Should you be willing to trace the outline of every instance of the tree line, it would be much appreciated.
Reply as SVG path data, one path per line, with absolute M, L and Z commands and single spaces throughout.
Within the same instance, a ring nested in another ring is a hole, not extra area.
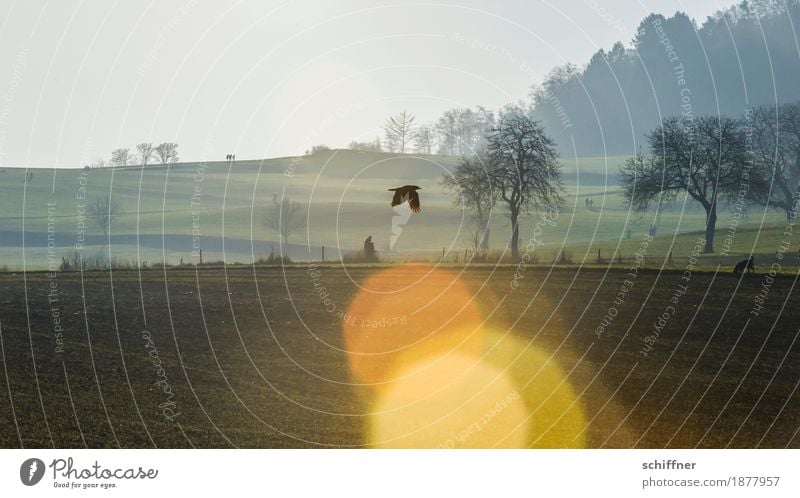
M 610 50 L 600 49 L 583 67 L 570 64 L 554 69 L 531 93 L 534 104 L 534 117 L 542 121 L 562 148 L 562 152 L 572 152 L 572 138 L 579 156 L 629 155 L 636 151 L 650 130 L 659 124 L 665 115 L 713 115 L 740 116 L 746 107 L 800 101 L 800 66 L 797 62 L 796 26 L 800 26 L 800 0 L 748 0 L 710 16 L 700 26 L 681 11 L 670 17 L 652 14 L 643 19 L 629 44 L 618 42 Z
M 440 117 L 429 123 L 417 124 L 415 115 L 405 110 L 388 117 L 382 125 L 383 137 L 378 136 L 371 140 L 350 142 L 348 148 L 354 150 L 381 152 L 452 155 L 457 156 L 471 156 L 484 147 L 487 131 L 495 125 L 495 113 L 478 105 L 475 109 L 463 108 L 456 108 L 445 111 Z M 319 150 L 317 146 L 310 151 Z
M 155 145 L 150 142 L 144 142 L 136 145 L 134 153 L 130 148 L 118 148 L 113 150 L 109 161 L 102 159 L 96 160 L 92 167 L 119 166 L 137 165 L 146 166 L 149 164 L 170 164 L 179 162 L 178 147 L 178 143 L 166 142 Z
M 708 115 L 738 116 L 748 107 L 800 101 L 800 66 L 797 62 L 796 26 L 800 25 L 800 0 L 746 0 L 708 17 L 700 26 L 682 11 L 669 17 L 652 13 L 641 21 L 631 40 L 615 43 L 612 48 L 598 50 L 585 65 L 568 64 L 553 69 L 540 84 L 532 87 L 529 95 L 533 118 L 542 122 L 563 153 L 573 153 L 572 140 L 579 156 L 629 155 L 637 151 L 649 132 L 666 116 L 679 115 L 690 117 Z M 350 142 L 349 149 L 423 154 L 470 155 L 483 146 L 487 130 L 493 126 L 495 113 L 482 107 L 450 109 L 432 122 L 419 124 L 413 114 L 404 111 L 385 119 L 382 135 L 371 140 Z

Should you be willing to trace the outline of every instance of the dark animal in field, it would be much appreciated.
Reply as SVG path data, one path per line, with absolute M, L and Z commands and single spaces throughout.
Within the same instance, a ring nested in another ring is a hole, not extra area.
M 391 204 L 392 207 L 399 205 L 407 201 L 412 212 L 417 213 L 421 210 L 419 196 L 416 191 L 421 189 L 420 187 L 413 185 L 406 185 L 401 187 L 389 189 L 387 190 L 395 192 Z
M 744 260 L 736 264 L 733 270 L 735 274 L 741 274 L 744 272 L 748 271 L 751 273 L 753 273 L 755 269 L 754 260 L 753 256 L 751 256 L 746 260 Z

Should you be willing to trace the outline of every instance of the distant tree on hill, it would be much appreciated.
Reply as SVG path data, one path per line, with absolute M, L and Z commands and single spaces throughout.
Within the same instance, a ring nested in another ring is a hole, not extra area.
M 158 145 L 155 149 L 155 153 L 158 158 L 162 164 L 169 164 L 174 163 L 179 161 L 177 150 L 178 144 L 174 143 L 165 142 Z
M 432 154 L 434 146 L 434 133 L 430 125 L 422 125 L 417 130 L 414 141 L 415 149 L 414 148 L 415 153 L 428 155 Z
M 104 235 L 108 235 L 110 231 L 111 222 L 120 215 L 122 207 L 121 203 L 117 200 L 113 200 L 108 196 L 104 197 L 99 197 L 90 202 L 87 208 L 87 214 L 102 230 Z
M 445 111 L 441 117 L 436 121 L 433 128 L 436 140 L 439 145 L 439 154 L 462 156 L 475 156 L 485 145 L 485 140 L 495 121 L 494 114 L 482 107 L 477 107 L 476 110 L 465 108 L 458 108 Z
M 312 155 L 316 154 L 320 152 L 330 151 L 331 150 L 329 146 L 323 144 L 319 144 L 313 146 L 305 151 L 305 155 Z
M 519 216 L 533 208 L 546 207 L 552 209 L 557 208 L 563 201 L 563 186 L 560 176 L 560 166 L 554 142 L 547 136 L 541 123 L 529 117 L 527 110 L 515 105 L 505 106 L 501 112 L 496 126 L 487 137 L 488 170 L 492 186 L 497 193 L 498 199 L 505 203 L 511 223 L 512 231 L 510 245 L 513 261 L 519 261 Z
M 436 140 L 439 146 L 438 150 L 439 154 L 448 155 L 454 155 L 458 154 L 457 147 L 457 127 L 456 123 L 457 117 L 455 110 L 448 110 L 438 119 L 434 125 L 434 129 L 436 133 Z
M 136 146 L 139 160 L 143 166 L 147 166 L 150 159 L 152 159 L 155 154 L 155 149 L 152 143 L 141 143 Z
M 415 130 L 414 121 L 416 117 L 404 110 L 400 113 L 394 116 L 390 116 L 384 123 L 385 145 L 390 152 L 396 152 L 405 153 L 407 148 L 414 138 Z
M 702 206 L 706 213 L 705 253 L 712 253 L 718 206 L 721 200 L 734 200 L 742 189 L 747 192 L 747 198 L 753 198 L 760 186 L 754 175 L 749 175 L 745 166 L 747 162 L 747 150 L 744 132 L 736 119 L 711 116 L 691 120 L 677 117 L 668 118 L 648 136 L 650 153 L 641 153 L 628 160 L 620 170 L 622 194 L 633 208 L 640 212 L 646 210 L 652 203 L 661 204 L 672 200 L 681 192 L 685 192 Z
M 478 129 L 474 133 L 473 131 L 474 138 L 473 142 L 469 144 L 469 149 L 473 155 L 477 155 L 483 153 L 487 144 L 486 140 L 489 133 L 496 125 L 495 115 L 493 111 L 488 110 L 481 106 L 477 106 L 475 113 L 475 119 L 472 125 Z
M 382 148 L 380 138 L 376 137 L 374 141 L 366 142 L 352 141 L 348 146 L 349 149 L 354 150 L 373 152 L 382 152 Z
M 125 166 L 129 164 L 130 156 L 130 149 L 126 148 L 119 148 L 112 151 L 111 160 L 111 164 L 114 166 Z
M 492 187 L 491 177 L 487 167 L 488 158 L 464 157 L 460 161 L 452 175 L 446 173 L 442 179 L 442 185 L 445 191 L 454 195 L 453 204 L 456 208 L 461 208 L 471 211 L 471 221 L 473 226 L 472 235 L 473 248 L 477 254 L 485 253 L 489 248 L 490 222 L 491 214 L 497 200 L 497 193 Z
M 284 198 L 279 201 L 275 195 L 272 204 L 267 208 L 266 215 L 266 225 L 277 233 L 283 238 L 284 244 L 288 244 L 288 238 L 294 233 L 302 229 L 306 226 L 306 218 L 303 205 L 299 202 Z

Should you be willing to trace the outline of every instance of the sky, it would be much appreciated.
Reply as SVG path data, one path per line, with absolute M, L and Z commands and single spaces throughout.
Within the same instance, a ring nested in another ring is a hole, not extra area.
M 77 167 L 110 158 L 111 150 L 144 142 L 176 142 L 183 161 L 222 160 L 231 152 L 240 160 L 298 155 L 316 143 L 341 148 L 353 140 L 366 141 L 382 135 L 381 126 L 387 116 L 406 110 L 415 115 L 417 124 L 433 121 L 447 108 L 481 106 L 492 109 L 525 98 L 552 68 L 569 62 L 584 65 L 598 48 L 609 48 L 618 40 L 628 45 L 641 19 L 651 12 L 669 15 L 681 10 L 701 24 L 708 16 L 730 4 L 723 0 L 516 0 L 506 1 L 266 0 L 211 2 L 204 0 L 0 0 L 0 167 Z

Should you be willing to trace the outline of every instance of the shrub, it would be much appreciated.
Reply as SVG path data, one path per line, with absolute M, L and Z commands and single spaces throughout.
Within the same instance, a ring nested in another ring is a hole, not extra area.
M 256 264 L 279 265 L 286 265 L 294 263 L 288 255 L 276 255 L 274 251 L 271 251 L 269 255 L 266 258 L 262 257 L 255 261 Z
M 372 258 L 368 258 L 362 249 L 357 251 L 349 252 L 342 256 L 342 263 L 362 263 L 379 262 L 379 259 L 376 252 Z
M 322 144 L 318 144 L 320 145 L 315 145 L 310 148 L 311 149 L 306 150 L 305 155 L 314 155 L 320 152 L 330 151 L 331 150 L 329 146 Z
M 561 250 L 554 253 L 553 264 L 572 264 L 573 262 L 572 253 L 568 251 Z
M 100 250 L 92 254 L 84 255 L 79 251 L 71 249 L 62 257 L 62 261 L 59 267 L 60 271 L 90 270 L 101 269 L 132 269 L 138 267 L 134 261 L 121 259 L 116 257 L 109 258 L 105 251 Z

